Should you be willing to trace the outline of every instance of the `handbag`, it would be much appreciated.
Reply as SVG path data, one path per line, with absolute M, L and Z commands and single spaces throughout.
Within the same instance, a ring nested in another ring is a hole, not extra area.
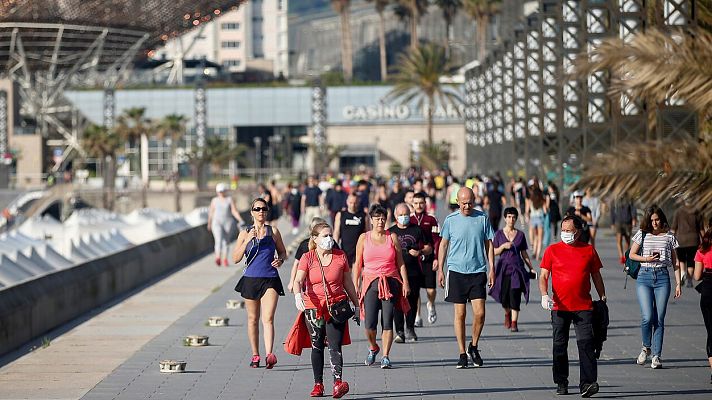
M 626 288 L 627 278 L 630 277 L 636 280 L 641 266 L 641 262 L 630 259 L 630 247 L 625 253 L 625 262 L 623 270 L 626 274 L 626 280 L 624 284 L 624 289 Z M 643 249 L 643 245 L 646 234 L 646 232 L 642 232 L 642 237 L 638 255 L 642 254 Z
M 324 268 L 317 253 L 317 258 L 318 260 L 322 278 L 322 282 L 327 303 L 327 309 L 332 319 L 337 323 L 344 323 L 354 316 L 354 311 L 351 307 L 348 299 L 344 299 L 333 304 L 331 303 L 329 295 L 329 288 L 326 282 Z

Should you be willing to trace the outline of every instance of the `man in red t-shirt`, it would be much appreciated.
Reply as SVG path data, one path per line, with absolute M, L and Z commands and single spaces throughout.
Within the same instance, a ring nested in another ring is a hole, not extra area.
M 568 380 L 569 370 L 567 350 L 568 346 L 570 325 L 574 323 L 580 362 L 580 389 L 582 397 L 589 397 L 597 393 L 599 389 L 597 382 L 597 362 L 594 350 L 592 299 L 590 293 L 592 280 L 601 300 L 606 300 L 604 283 L 600 271 L 602 264 L 595 249 L 589 244 L 578 241 L 585 226 L 585 222 L 581 218 L 574 215 L 566 215 L 561 224 L 561 241 L 546 248 L 541 264 L 541 273 L 539 285 L 542 296 L 541 304 L 544 309 L 551 310 L 553 333 L 553 379 L 557 386 L 557 395 L 568 394 Z M 548 283 L 551 276 L 553 300 L 548 296 Z

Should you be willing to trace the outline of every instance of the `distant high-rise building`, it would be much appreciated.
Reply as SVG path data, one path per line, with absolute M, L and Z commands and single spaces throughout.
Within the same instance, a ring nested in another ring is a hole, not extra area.
M 251 70 L 270 72 L 276 77 L 288 75 L 288 29 L 287 10 L 288 0 L 251 0 L 207 23 L 202 24 L 180 37 L 170 40 L 165 47 L 156 51 L 154 58 L 159 59 L 163 58 L 188 60 L 195 59 L 205 59 L 222 65 L 224 69 L 230 72 L 244 72 Z

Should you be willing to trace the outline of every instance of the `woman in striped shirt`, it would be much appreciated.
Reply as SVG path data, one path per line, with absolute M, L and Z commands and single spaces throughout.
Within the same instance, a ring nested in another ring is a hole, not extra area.
M 679 246 L 676 238 L 669 230 L 669 226 L 665 215 L 661 209 L 654 205 L 647 209 L 639 230 L 633 237 L 630 252 L 630 259 L 642 262 L 637 279 L 637 295 L 641 311 L 642 350 L 636 360 L 638 365 L 644 365 L 648 356 L 652 354 L 651 368 L 655 369 L 662 368 L 661 357 L 664 332 L 664 322 L 667 305 L 671 290 L 669 267 L 674 268 L 675 286 L 674 298 L 678 298 L 681 294 L 681 277 L 675 250 Z

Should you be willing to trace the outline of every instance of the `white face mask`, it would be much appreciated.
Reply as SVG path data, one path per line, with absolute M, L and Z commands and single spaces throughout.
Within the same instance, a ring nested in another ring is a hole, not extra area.
M 299 192 L 298 191 L 296 188 L 292 188 L 294 189 L 291 189 L 291 193 L 294 195 L 295 195 Z
M 402 215 L 397 217 L 397 222 L 402 225 L 408 225 L 410 220 L 410 217 L 407 215 Z
M 317 244 L 321 249 L 326 250 L 331 250 L 334 244 L 334 240 L 331 236 L 327 236 L 322 238 L 317 238 Z
M 562 241 L 567 244 L 572 244 L 575 240 L 575 233 L 568 232 L 564 232 L 562 231 L 560 235 Z

